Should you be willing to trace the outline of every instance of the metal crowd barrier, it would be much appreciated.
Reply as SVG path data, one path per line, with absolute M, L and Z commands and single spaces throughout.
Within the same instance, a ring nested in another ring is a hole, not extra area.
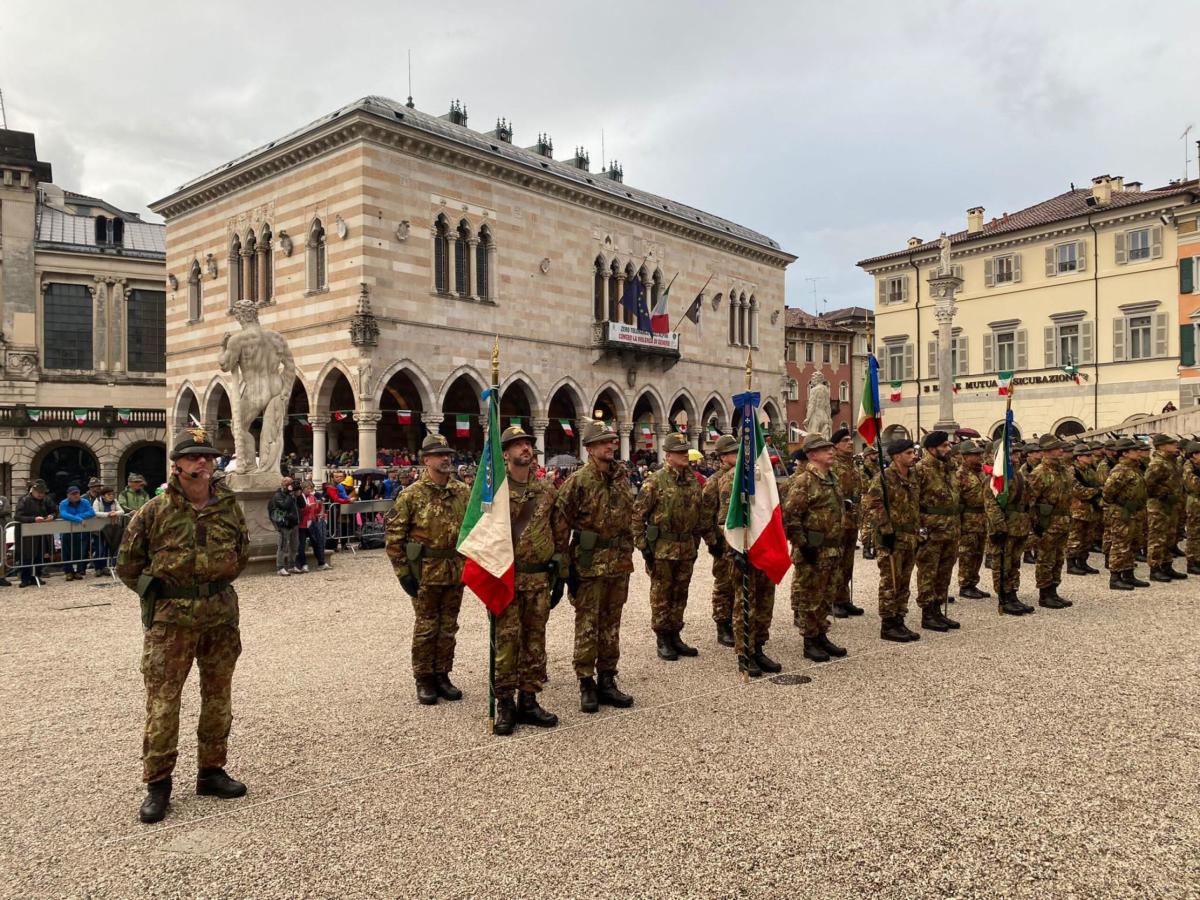
M 107 570 L 115 580 L 115 564 L 121 537 L 132 513 L 116 517 L 101 515 L 76 523 L 60 519 L 38 523 L 8 522 L 5 526 L 6 558 L 8 574 L 16 574 L 24 580 L 32 580 L 40 585 L 51 568 L 69 569 L 85 575 L 89 568 L 99 571 Z M 112 529 L 108 535 L 114 539 L 111 545 L 103 533 L 106 529 Z M 56 550 L 60 551 L 61 559 L 53 559 Z
M 356 552 L 361 541 L 362 526 L 366 524 L 382 524 L 384 515 L 394 505 L 392 500 L 372 500 L 347 503 L 337 503 L 329 501 L 324 502 L 327 525 L 325 544 L 326 548 L 333 546 L 348 547 L 352 553 Z

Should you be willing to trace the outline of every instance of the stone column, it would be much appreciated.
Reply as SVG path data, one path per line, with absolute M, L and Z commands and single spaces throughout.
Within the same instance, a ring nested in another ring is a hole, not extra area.
M 935 303 L 934 315 L 938 325 L 938 365 L 939 417 L 933 428 L 953 433 L 958 427 L 954 413 L 954 394 L 953 389 L 955 377 L 952 362 L 952 348 L 953 344 L 952 323 L 956 312 L 955 295 L 963 283 L 963 279 L 948 273 L 943 273 L 929 280 L 930 291 Z
M 439 428 L 445 417 L 443 413 L 421 413 L 421 421 L 425 426 L 428 433 L 438 433 Z M 417 441 L 417 456 L 414 461 L 419 465 L 419 456 L 421 441 Z
M 467 287 L 467 295 L 474 300 L 486 299 L 486 297 L 481 297 L 475 292 L 478 280 L 476 271 L 478 238 L 473 236 L 467 240 L 467 259 L 464 272 L 468 282 Z
M 614 317 L 610 321 L 619 322 L 624 318 L 622 312 L 623 308 L 620 303 L 624 291 L 625 279 L 623 271 L 617 274 L 616 287 L 616 298 L 615 309 L 611 312 Z
M 620 458 L 625 461 L 629 461 L 631 457 L 630 446 L 630 437 L 633 427 L 631 423 L 623 422 L 616 422 L 616 429 L 620 439 L 619 448 Z
M 532 432 L 535 443 L 535 450 L 538 457 L 540 458 L 543 465 L 548 458 L 546 451 L 545 440 L 546 431 L 549 424 L 549 418 L 535 418 L 531 420 Z
M 308 419 L 312 427 L 312 480 L 318 488 L 326 476 L 327 432 L 330 417 L 309 415 Z
M 359 467 L 374 466 L 377 458 L 377 448 L 376 441 L 378 424 L 383 416 L 380 412 L 372 410 L 358 410 L 353 413 L 353 417 L 357 425 L 358 435 L 358 453 Z
M 689 426 L 687 433 L 689 439 L 689 443 L 698 450 L 703 453 L 705 449 L 703 443 L 704 428 L 697 426 Z
M 93 302 L 93 351 L 92 365 L 88 367 L 98 372 L 107 372 L 107 347 L 108 343 L 107 306 L 110 280 L 97 274 L 94 278 L 94 284 L 88 286 Z
M 248 248 L 241 250 L 241 258 L 240 262 L 241 268 L 242 299 L 249 299 L 255 295 L 256 286 L 253 282 L 252 264 L 253 252 Z
M 126 279 L 118 278 L 114 280 L 111 295 L 111 306 L 109 318 L 110 325 L 109 332 L 109 360 L 110 370 L 115 373 L 120 373 L 124 371 L 124 364 L 125 354 L 123 350 L 123 342 L 129 298 L 131 291 L 127 286 Z
M 672 423 L 660 423 L 655 426 L 655 434 L 653 450 L 658 457 L 662 462 L 662 449 L 666 436 L 676 429 Z

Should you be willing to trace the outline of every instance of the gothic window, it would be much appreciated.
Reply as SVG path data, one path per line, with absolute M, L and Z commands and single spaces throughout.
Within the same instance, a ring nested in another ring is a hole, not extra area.
M 736 292 L 730 290 L 728 297 L 729 321 L 729 331 L 728 342 L 732 345 L 738 344 L 737 335 L 737 328 L 738 306 Z
M 629 287 L 634 278 L 636 273 L 631 263 L 628 263 L 625 269 L 623 291 L 629 290 Z M 618 318 L 626 324 L 631 324 L 633 320 L 631 311 L 622 305 L 618 309 Z M 636 296 L 634 299 L 636 304 Z
M 449 271 L 448 264 L 449 248 L 448 244 L 449 236 L 448 223 L 444 215 L 439 215 L 434 225 L 433 250 L 434 286 L 436 293 L 445 294 L 449 293 Z
M 653 275 L 648 303 L 651 311 L 658 305 L 664 287 L 662 270 L 656 269 Z
M 260 299 L 258 295 L 258 271 L 257 244 L 255 234 L 251 231 L 247 235 L 243 253 L 246 263 L 243 273 L 246 282 L 245 287 L 245 297 L 256 304 Z
M 273 296 L 273 270 L 272 233 L 269 225 L 264 225 L 258 247 L 260 259 L 259 264 L 262 270 L 260 278 L 263 285 L 262 295 L 258 301 L 265 303 L 270 302 Z
M 234 234 L 230 247 L 227 278 L 229 289 L 229 296 L 228 301 L 230 309 L 243 298 L 243 290 L 241 260 L 241 242 L 238 236 Z
M 748 305 L 746 296 L 743 291 L 739 296 L 738 305 L 738 325 L 737 344 L 743 346 L 747 346 L 747 321 Z
M 51 283 L 45 292 L 43 310 L 43 367 L 49 369 L 76 370 L 91 370 L 93 366 L 93 306 L 91 293 L 86 285 Z
M 647 313 L 648 311 L 648 299 L 650 295 L 652 285 L 650 273 L 643 265 L 638 272 L 638 277 L 640 284 L 640 295 L 643 302 L 647 302 Z M 627 324 L 633 325 L 637 324 L 638 297 L 634 296 L 634 310 L 627 310 L 625 318 Z
M 307 243 L 307 265 L 308 291 L 318 291 L 327 287 L 327 250 L 326 233 L 319 218 L 314 220 L 310 228 Z
M 492 299 L 492 293 L 490 284 L 491 266 L 492 239 L 489 227 L 485 225 L 481 227 L 475 257 L 476 294 L 480 299 L 487 300 Z
M 188 321 L 199 321 L 202 316 L 201 268 L 198 260 L 194 259 L 190 269 L 188 280 Z
M 606 305 L 605 289 L 606 285 L 604 259 L 599 255 L 594 262 L 593 311 L 595 321 L 603 321 L 605 317 Z
M 165 321 L 166 315 L 165 292 L 161 291 L 134 289 L 130 292 L 127 304 L 127 369 L 132 372 L 165 372 Z
M 620 297 L 619 292 L 621 284 L 620 273 L 620 268 L 618 262 L 614 259 L 610 265 L 610 269 L 608 283 L 608 320 L 615 322 L 619 320 L 619 303 Z
M 469 225 L 466 220 L 461 220 L 457 229 L 454 250 L 455 280 L 457 294 L 462 298 L 470 295 L 469 243 L 471 234 Z
M 749 302 L 749 332 L 748 337 L 750 346 L 756 349 L 759 345 L 759 341 L 758 318 L 759 312 L 755 295 L 751 295 Z

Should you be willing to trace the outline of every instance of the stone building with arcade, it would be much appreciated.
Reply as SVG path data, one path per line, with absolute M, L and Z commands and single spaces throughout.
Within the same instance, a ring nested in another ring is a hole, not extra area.
M 501 344 L 502 418 L 522 421 L 546 455 L 579 454 L 579 422 L 597 411 L 617 425 L 623 455 L 655 448 L 670 430 L 684 430 L 699 448 L 731 424 L 731 395 L 744 388 L 746 353 L 755 351 L 755 387 L 763 396 L 763 414 L 775 429 L 783 426 L 784 270 L 795 259 L 770 238 L 729 221 L 626 185 L 619 164 L 594 173 L 584 150 L 557 161 L 547 135 L 521 149 L 504 119 L 487 133 L 468 128 L 466 108 L 456 103 L 440 118 L 382 97 L 365 97 L 201 176 L 150 206 L 167 220 L 167 394 L 171 434 L 194 417 L 231 446 L 232 380 L 217 365 L 223 335 L 238 328 L 230 310 L 240 299 L 256 302 L 263 326 L 283 334 L 293 352 L 297 370 L 285 428 L 285 450 L 312 459 L 318 476 L 328 456 L 354 450 L 362 464 L 374 464 L 379 448 L 416 450 L 426 430 L 438 431 L 463 452 L 482 446 L 482 401 L 494 336 Z M 619 300 L 634 277 L 644 283 L 649 307 L 669 288 L 669 334 L 642 332 Z M 682 315 L 701 294 L 698 325 Z

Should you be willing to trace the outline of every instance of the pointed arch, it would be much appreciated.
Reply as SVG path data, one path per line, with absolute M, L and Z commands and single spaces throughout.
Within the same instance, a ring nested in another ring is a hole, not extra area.
M 331 376 L 335 371 L 340 373 L 345 378 L 354 399 L 354 408 L 358 408 L 361 401 L 355 385 L 355 381 L 346 365 L 338 359 L 331 359 L 321 370 L 314 382 L 314 388 L 309 391 L 310 401 L 310 409 L 314 415 L 326 415 L 330 413 L 332 394 L 337 380 Z
M 589 407 L 584 412 L 585 418 L 591 418 L 601 399 L 607 396 L 619 421 L 628 422 L 628 412 L 629 408 L 624 395 L 619 386 L 614 382 L 610 380 L 600 385 L 598 389 L 593 393 Z
M 779 404 L 773 396 L 765 400 L 761 405 L 762 412 L 766 415 L 772 431 L 778 430 L 783 427 L 783 417 L 781 413 Z
M 201 419 L 203 423 L 212 423 L 217 421 L 219 401 L 222 396 L 228 399 L 232 409 L 234 395 L 232 386 L 225 376 L 217 374 L 213 376 L 206 387 L 201 405 Z
M 648 384 L 639 390 L 634 399 L 633 405 L 634 409 L 643 398 L 648 401 L 655 424 L 661 424 L 666 422 L 668 408 L 664 403 L 661 395 L 654 386 Z
M 593 307 L 593 317 L 595 321 L 603 321 L 605 317 L 605 312 L 607 288 L 607 263 L 602 253 L 598 254 L 594 262 Z
M 373 386 L 371 392 L 376 408 L 381 408 L 383 396 L 389 382 L 397 373 L 402 372 L 407 376 L 417 390 L 423 409 L 431 411 L 434 397 L 434 390 L 427 377 L 418 365 L 409 359 L 402 359 L 392 365 L 382 373 Z
M 200 397 L 190 380 L 185 380 L 178 389 L 173 407 L 172 422 L 174 430 L 190 425 L 189 414 L 193 409 L 197 420 L 201 421 L 202 406 L 200 401 Z
M 241 256 L 241 239 L 235 232 L 231 239 L 229 249 L 227 278 L 228 290 L 228 304 L 230 309 L 244 297 L 244 285 L 242 277 Z
M 242 257 L 244 261 L 242 274 L 244 282 L 244 295 L 246 299 L 257 303 L 260 299 L 258 295 L 258 269 L 257 240 L 254 230 L 251 228 L 247 230 L 243 245 Z
M 432 240 L 433 280 L 433 290 L 439 294 L 448 294 L 450 290 L 449 248 L 450 226 L 449 221 L 444 213 L 439 213 L 433 223 L 431 231 Z
M 699 425 L 698 410 L 695 400 L 690 391 L 685 387 L 678 390 L 672 397 L 668 406 L 668 418 L 673 429 L 678 430 L 675 418 L 677 414 L 677 407 L 684 413 L 689 430 Z
M 532 417 L 538 419 L 545 418 L 545 411 L 546 407 L 543 403 L 539 392 L 534 381 L 528 374 L 521 370 L 517 370 L 509 375 L 500 385 L 500 396 L 504 396 L 511 387 L 518 386 L 525 394 Z
M 493 300 L 495 296 L 493 259 L 495 252 L 495 244 L 490 226 L 484 223 L 479 229 L 474 261 L 475 293 L 479 300 Z
M 747 326 L 748 304 L 745 292 L 743 291 L 739 294 L 738 305 L 737 344 L 741 346 L 747 346 L 748 342 Z
M 438 392 L 437 401 L 437 409 L 444 408 L 450 389 L 459 378 L 466 377 L 472 384 L 479 407 L 479 414 L 483 415 L 487 410 L 481 395 L 486 388 L 488 383 L 475 368 L 469 365 L 463 365 L 451 372 L 443 381 Z
M 317 291 L 326 288 L 328 279 L 327 268 L 327 249 L 326 232 L 320 217 L 314 217 L 309 227 L 306 242 L 306 262 L 308 291 Z
M 261 229 L 258 247 L 259 264 L 260 268 L 259 283 L 261 287 L 259 303 L 267 303 L 272 300 L 274 287 L 273 278 L 273 253 L 272 242 L 273 236 L 270 224 L 264 223 Z
M 701 414 L 702 418 L 701 424 L 706 428 L 710 426 L 710 420 L 715 417 L 717 430 L 722 433 L 729 433 L 730 413 L 725 400 L 720 394 L 714 391 L 705 398 L 703 409 Z
M 759 346 L 759 311 L 756 296 L 752 293 L 749 299 L 748 322 L 748 344 L 753 348 L 757 349 Z
M 544 396 L 544 403 L 548 410 L 556 394 L 561 390 L 566 391 L 576 411 L 576 415 L 582 417 L 589 417 L 591 410 L 587 408 L 585 394 L 576 381 L 571 376 L 562 376 Z

